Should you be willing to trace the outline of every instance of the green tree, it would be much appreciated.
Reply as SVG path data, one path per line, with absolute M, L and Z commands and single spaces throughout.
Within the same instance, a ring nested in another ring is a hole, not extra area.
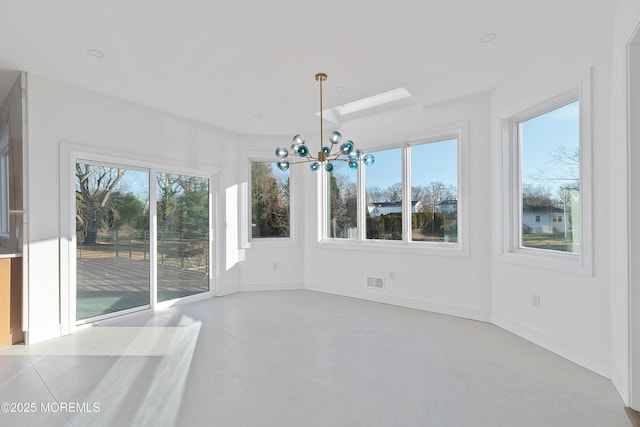
M 134 228 L 138 228 L 139 218 L 145 214 L 145 207 L 143 202 L 131 192 L 123 193 L 119 191 L 114 191 L 110 197 L 109 208 L 106 212 L 107 219 L 106 220 L 107 226 L 115 228 L 125 225 L 130 226 Z
M 289 213 L 289 183 L 288 179 L 280 181 L 274 173 L 271 163 L 263 162 L 251 162 L 251 178 L 252 234 L 253 237 L 288 237 L 290 234 L 289 226 L 290 222 Z
M 357 221 L 357 186 L 353 183 L 348 183 L 348 177 L 344 175 L 338 174 L 333 171 L 329 176 L 329 193 L 330 209 L 329 213 L 330 229 L 329 233 L 331 237 L 348 237 L 349 230 L 356 227 Z

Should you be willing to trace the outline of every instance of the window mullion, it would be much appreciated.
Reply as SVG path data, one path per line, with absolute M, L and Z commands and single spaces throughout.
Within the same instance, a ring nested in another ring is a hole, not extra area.
M 405 143 L 402 148 L 403 152 L 402 161 L 402 166 L 403 174 L 402 178 L 403 210 L 402 222 L 403 234 L 403 242 L 407 243 L 407 242 L 411 241 L 412 221 L 412 208 L 411 173 L 411 152 L 410 147 Z
M 359 167 L 357 171 L 357 217 L 358 239 L 360 241 L 364 241 L 366 238 L 366 211 L 367 207 L 366 203 L 365 174 L 365 167 Z
M 157 295 L 157 277 L 158 279 L 157 270 L 158 255 L 157 222 L 157 182 L 156 178 L 158 171 L 152 168 L 149 172 L 149 217 L 150 221 L 149 240 L 150 263 L 149 267 L 150 271 L 150 300 L 151 308 L 154 309 L 157 305 L 158 300 Z

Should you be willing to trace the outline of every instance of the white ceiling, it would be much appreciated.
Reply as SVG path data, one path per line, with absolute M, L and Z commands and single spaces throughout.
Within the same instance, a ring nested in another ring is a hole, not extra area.
M 322 2 L 307 0 L 55 0 L 0 0 L 0 70 L 22 70 L 241 133 L 287 135 L 316 129 L 319 98 L 315 72 L 326 72 L 324 107 L 332 107 L 397 88 L 405 87 L 422 105 L 433 104 L 491 88 L 566 41 L 584 34 L 599 20 L 612 16 L 620 0 L 327 0 Z M 479 41 L 486 33 L 496 33 L 499 37 L 489 44 Z M 95 58 L 86 53 L 89 48 L 102 50 L 104 58 Z M 0 77 L 0 97 L 7 92 Z

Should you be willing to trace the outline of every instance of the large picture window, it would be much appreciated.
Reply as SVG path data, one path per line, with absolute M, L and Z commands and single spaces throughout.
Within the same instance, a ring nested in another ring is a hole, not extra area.
M 325 175 L 325 193 L 324 208 L 325 218 L 324 239 L 335 241 L 387 242 L 391 245 L 405 244 L 423 248 L 434 247 L 460 249 L 459 231 L 460 217 L 459 177 L 461 129 L 441 134 L 387 146 L 381 149 L 368 151 L 375 157 L 375 164 L 354 170 L 339 162 L 334 165 L 334 171 Z
M 283 171 L 278 169 L 275 162 L 251 161 L 250 180 L 251 214 L 250 233 L 251 239 L 270 238 L 291 238 L 290 221 L 290 177 L 289 170 Z

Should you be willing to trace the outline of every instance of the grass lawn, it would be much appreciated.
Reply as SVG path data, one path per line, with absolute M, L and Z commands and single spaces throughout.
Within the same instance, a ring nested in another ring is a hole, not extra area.
M 528 248 L 547 249 L 568 252 L 572 252 L 573 241 L 572 240 L 572 233 L 568 232 L 565 239 L 565 233 L 543 234 L 523 234 L 522 238 L 523 246 Z

